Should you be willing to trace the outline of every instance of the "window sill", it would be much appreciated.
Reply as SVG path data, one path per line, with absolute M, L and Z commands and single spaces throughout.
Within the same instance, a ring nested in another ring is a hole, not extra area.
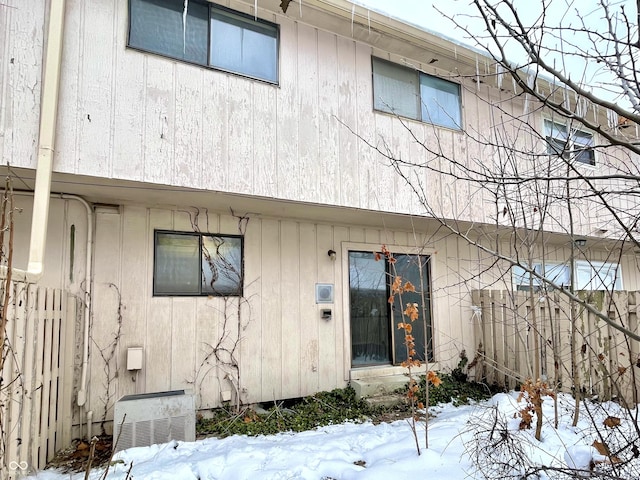
M 272 81 L 246 75 L 239 73 L 218 68 L 213 66 L 173 57 L 133 46 L 127 45 L 126 49 L 133 52 L 138 52 L 146 55 L 150 55 L 173 62 L 202 68 L 203 69 L 209 71 L 217 72 L 232 76 L 250 80 L 275 87 L 280 87 L 279 81 Z
M 405 122 L 411 122 L 426 127 L 444 130 L 449 131 L 456 134 L 461 134 L 465 131 L 461 128 L 456 128 L 437 124 L 433 123 L 425 122 L 421 120 L 396 114 L 381 110 L 373 109 L 373 113 L 386 116 L 395 118 L 400 120 L 404 123 Z

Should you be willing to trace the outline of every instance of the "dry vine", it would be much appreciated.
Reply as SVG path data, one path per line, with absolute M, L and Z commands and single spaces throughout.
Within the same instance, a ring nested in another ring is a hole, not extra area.
M 8 336 L 7 328 L 8 318 L 8 311 L 11 300 L 14 235 L 14 213 L 13 194 L 11 182 L 7 177 L 0 202 L 0 261 L 7 270 L 6 276 L 0 279 L 0 316 L 0 337 L 2 341 L 2 350 L 0 354 L 0 457 L 2 461 L 0 472 L 4 472 L 8 469 L 6 452 L 7 446 L 7 424 L 5 420 L 5 414 L 11 387 L 14 382 L 19 381 L 21 374 L 14 369 L 5 371 L 5 364 L 8 357 L 13 355 L 12 341 Z M 6 245 L 5 234 L 8 233 L 8 242 Z
M 196 385 L 200 391 L 204 381 L 213 371 L 220 372 L 216 376 L 221 393 L 223 381 L 228 382 L 233 389 L 236 412 L 241 410 L 243 392 L 241 371 L 238 355 L 240 345 L 243 337 L 242 333 L 246 328 L 247 322 L 243 321 L 243 316 L 251 317 L 249 300 L 244 294 L 245 288 L 241 288 L 240 296 L 232 296 L 224 295 L 220 296 L 222 303 L 221 312 L 220 333 L 214 343 L 204 342 L 205 350 L 205 355 L 198 366 L 190 383 Z M 242 287 L 244 283 L 244 273 L 241 265 L 239 272 L 235 265 L 218 252 L 210 252 L 203 249 L 206 264 L 211 270 L 213 280 L 221 267 L 214 262 L 214 255 L 217 262 L 222 262 L 222 270 L 234 277 Z M 200 233 L 209 233 L 209 212 L 204 210 L 205 226 L 204 232 L 200 229 L 199 220 L 201 212 L 195 207 L 193 212 L 188 212 L 191 222 L 193 231 Z M 231 210 L 231 215 L 238 220 L 238 234 L 244 238 L 249 220 L 249 214 L 240 215 Z
M 99 354 L 103 361 L 104 383 L 103 385 L 105 390 L 102 398 L 104 405 L 101 420 L 101 434 L 106 435 L 105 425 L 107 421 L 108 413 L 112 406 L 112 402 L 115 391 L 112 391 L 112 383 L 116 380 L 118 375 L 117 358 L 116 354 L 122 333 L 123 316 L 122 311 L 123 307 L 120 292 L 118 288 L 115 284 L 109 283 L 108 286 L 116 291 L 117 301 L 116 329 L 110 342 L 105 347 L 100 347 L 92 335 L 91 340 L 96 346 Z

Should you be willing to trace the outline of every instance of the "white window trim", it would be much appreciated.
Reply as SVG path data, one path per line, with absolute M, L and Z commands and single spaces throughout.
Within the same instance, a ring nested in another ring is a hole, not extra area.
M 593 261 L 583 260 L 575 260 L 574 277 L 575 277 L 573 282 L 576 286 L 576 290 L 615 291 L 624 290 L 623 285 L 620 265 L 614 262 Z M 528 272 L 519 273 L 515 270 L 518 266 L 512 267 L 512 285 L 514 290 L 518 290 L 518 287 L 529 287 Z M 569 277 L 569 266 L 568 262 L 544 262 L 545 270 L 549 270 L 558 269 L 557 277 Z M 615 281 L 613 285 L 608 285 L 603 288 L 598 288 L 597 283 L 605 284 L 599 274 L 613 271 L 615 275 Z M 578 283 L 580 273 L 585 274 L 589 280 L 584 286 Z M 534 262 L 533 269 L 537 271 L 542 271 L 543 262 Z M 541 280 L 534 278 L 533 283 L 535 287 L 541 287 Z M 563 282 L 560 286 L 567 289 L 570 285 Z M 521 277 L 522 281 L 518 281 Z
M 567 159 L 571 161 L 575 161 L 575 165 L 578 165 L 590 168 L 595 168 L 598 164 L 596 151 L 594 147 L 596 142 L 596 133 L 582 127 L 576 126 L 570 120 L 560 121 L 544 115 L 542 122 L 542 128 L 544 143 L 544 150 L 547 155 L 553 156 L 557 156 L 559 155 L 549 153 L 549 143 L 547 140 L 547 134 L 546 123 L 549 122 L 555 125 L 562 126 L 569 132 L 568 139 L 569 148 L 567 149 L 568 157 Z M 592 142 L 591 150 L 593 153 L 593 164 L 576 160 L 579 154 L 579 150 L 574 148 L 575 142 L 573 139 L 573 132 L 579 132 L 591 136 Z M 563 158 L 567 158 L 562 153 Z

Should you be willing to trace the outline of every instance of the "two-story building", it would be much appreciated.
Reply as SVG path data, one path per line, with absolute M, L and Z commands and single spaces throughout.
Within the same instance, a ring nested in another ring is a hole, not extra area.
M 440 160 L 480 158 L 489 154 L 466 133 L 489 134 L 498 122 L 494 101 L 512 102 L 510 108 L 523 109 L 521 97 L 510 98 L 494 81 L 477 77 L 496 70 L 479 52 L 344 0 L 306 0 L 289 4 L 285 13 L 278 0 L 7 0 L 0 4 L 0 153 L 3 172 L 11 176 L 16 207 L 13 267 L 26 271 L 13 276 L 83 300 L 74 316 L 64 319 L 51 342 L 66 339 L 61 351 L 58 416 L 76 425 L 113 419 L 113 403 L 123 395 L 182 389 L 194 391 L 199 409 L 218 407 L 224 402 L 252 403 L 296 397 L 403 373 L 404 341 L 395 327 L 394 308 L 387 301 L 390 275 L 407 277 L 423 292 L 404 300 L 422 303 L 426 317 L 413 333 L 431 363 L 444 370 L 456 365 L 460 351 L 474 352 L 470 289 L 490 287 L 503 273 L 490 256 L 442 227 L 440 219 L 466 223 L 469 232 L 495 230 L 497 205 L 485 191 L 427 169 L 416 176 L 426 195 L 422 198 L 405 183 L 381 151 L 417 161 L 433 158 L 420 142 L 444 152 Z M 606 262 L 627 289 L 638 288 L 632 257 L 619 256 L 614 265 L 605 248 L 591 251 L 591 260 Z M 554 122 L 532 110 L 533 122 L 553 140 Z M 396 264 L 374 258 L 384 244 L 395 254 Z M 582 232 L 588 237 L 600 220 L 587 217 Z M 597 159 L 587 152 L 583 161 L 590 168 L 598 168 Z M 555 248 L 559 262 L 567 259 L 567 248 Z M 142 357 L 127 367 L 131 348 Z M 555 232 L 558 246 L 564 243 L 562 232 Z

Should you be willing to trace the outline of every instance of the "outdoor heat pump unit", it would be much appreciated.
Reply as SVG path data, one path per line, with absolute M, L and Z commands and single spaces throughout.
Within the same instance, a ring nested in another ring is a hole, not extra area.
M 186 394 L 184 390 L 123 396 L 115 405 L 114 414 L 114 423 L 113 446 L 115 452 L 133 447 L 148 446 L 173 440 L 188 441 L 195 441 L 195 400 L 193 394 Z

